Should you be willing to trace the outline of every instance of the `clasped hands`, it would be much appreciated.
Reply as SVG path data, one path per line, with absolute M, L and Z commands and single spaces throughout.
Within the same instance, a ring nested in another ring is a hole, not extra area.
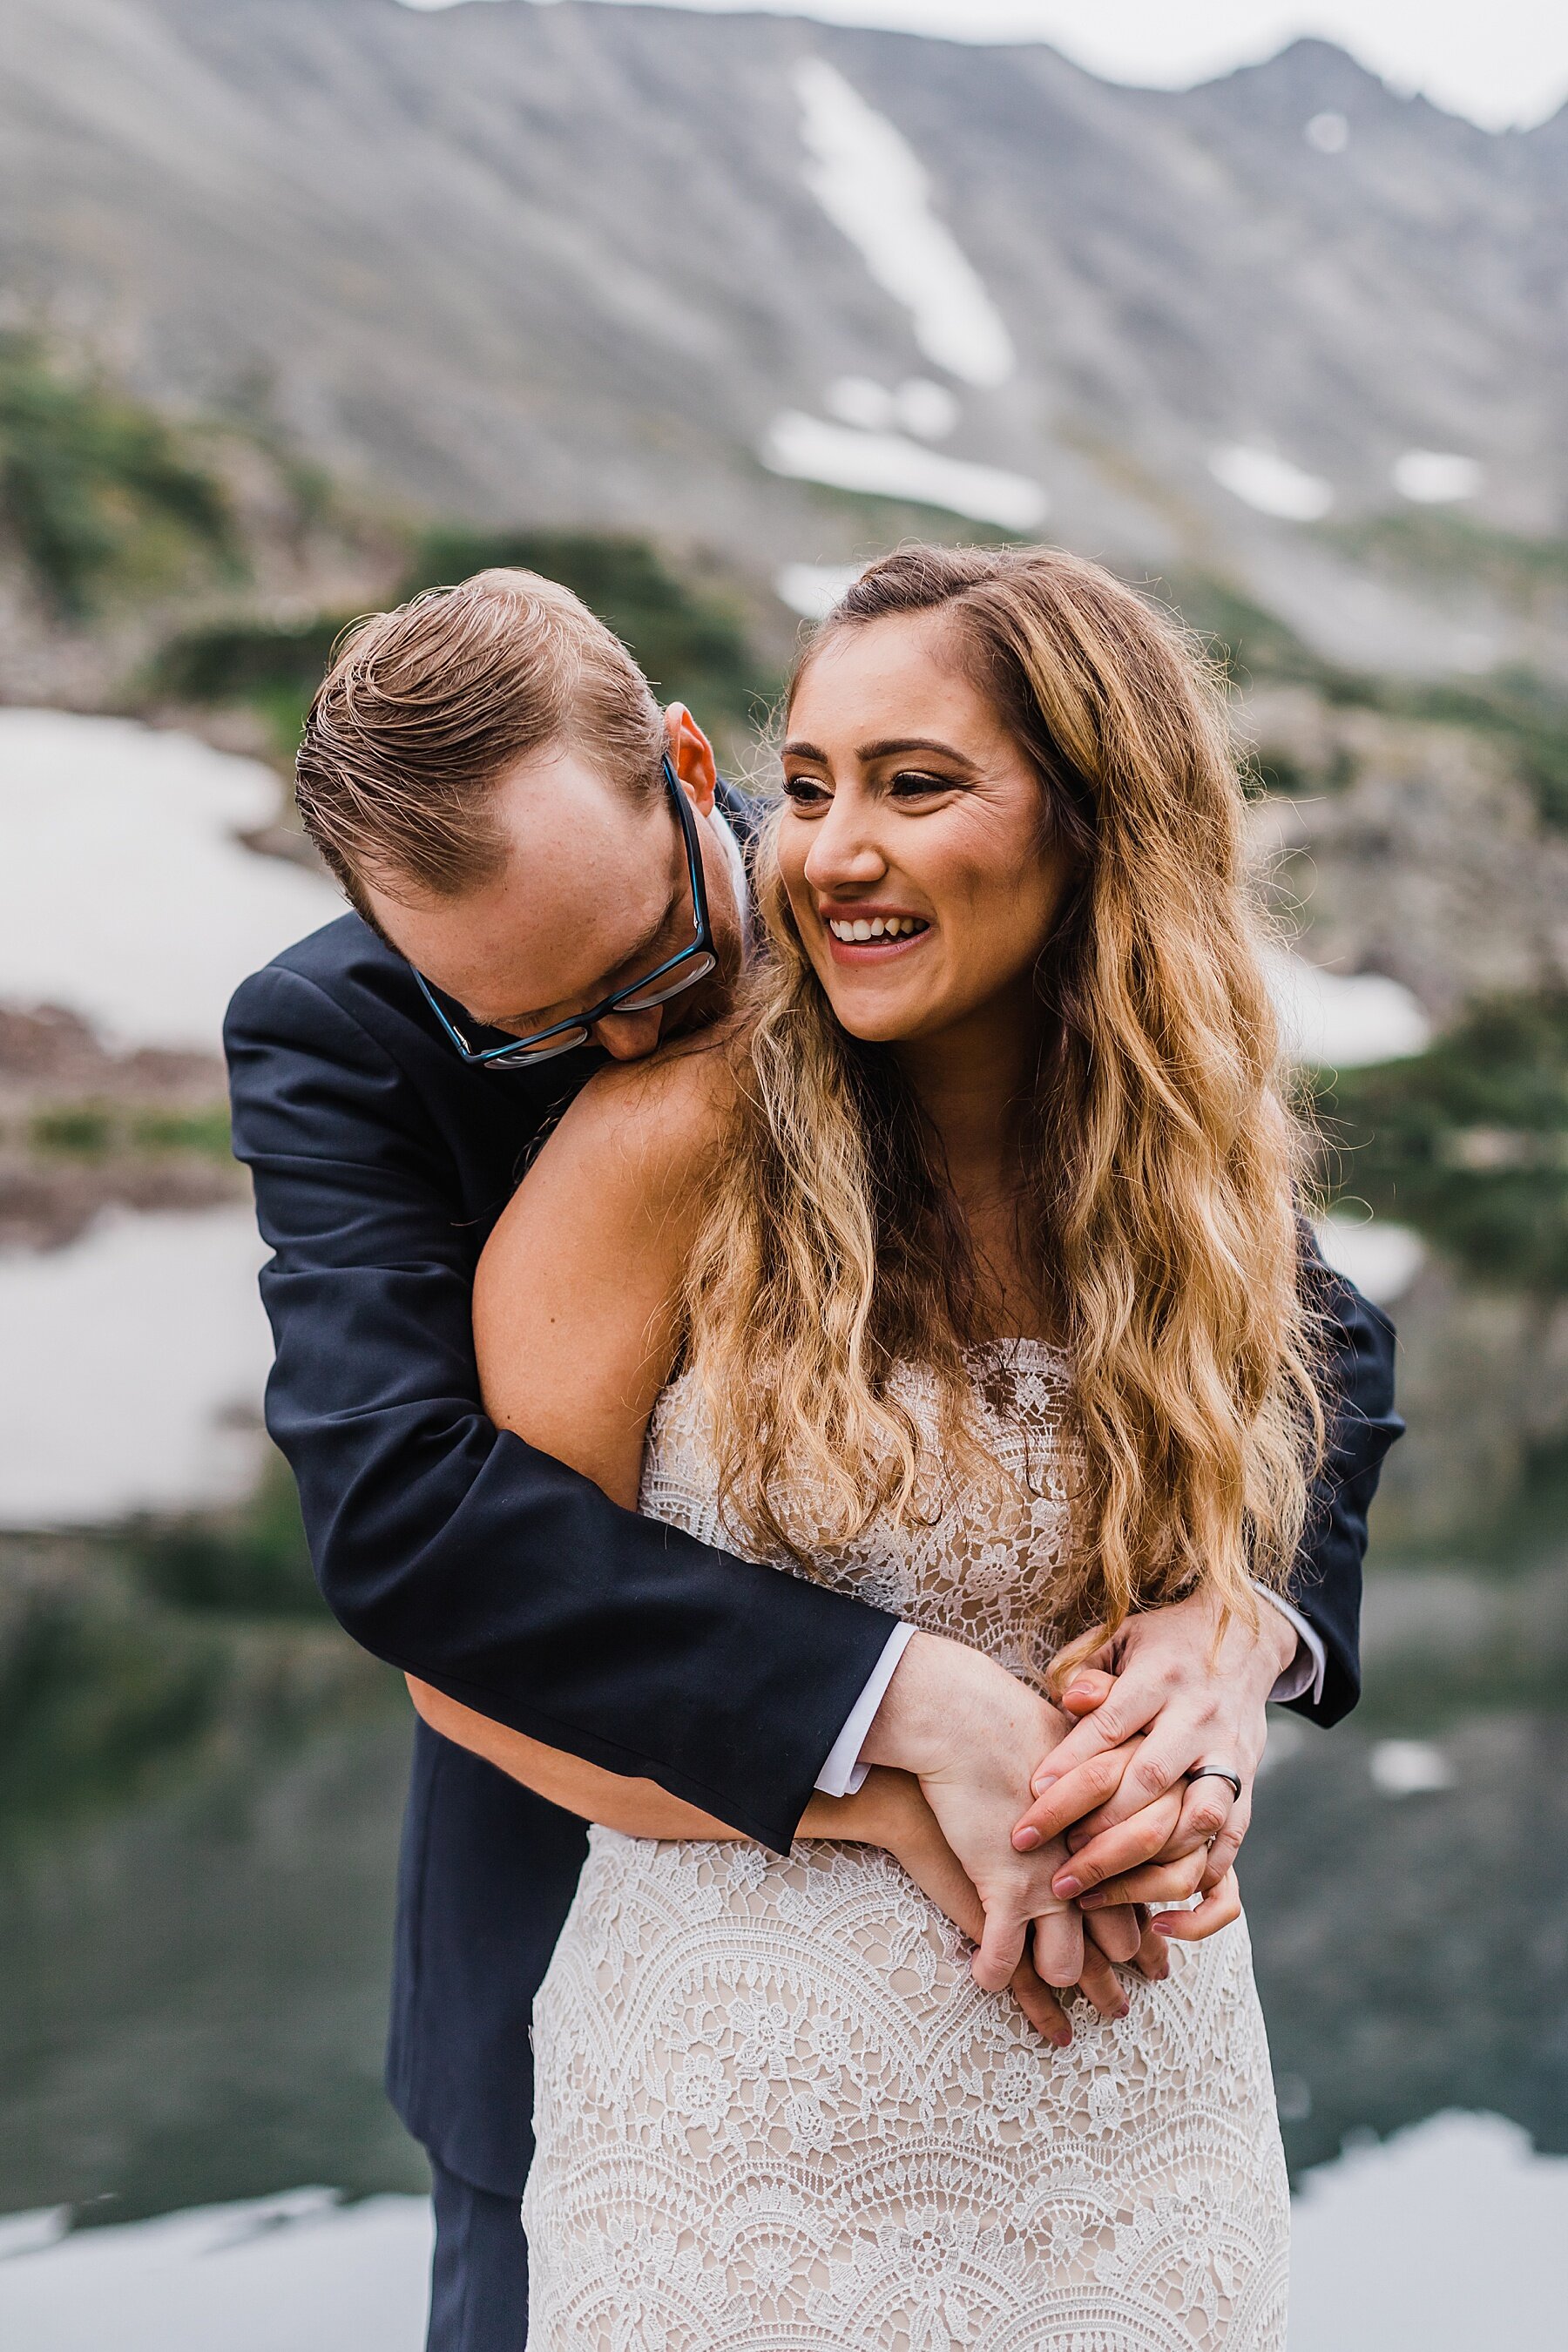
M 879 1771 L 865 1798 L 884 1815 L 884 1842 L 929 1895 L 975 1941 L 973 1975 L 988 1990 L 1010 1987 L 1038 2030 L 1059 2047 L 1070 2041 L 1070 2023 L 1058 1995 L 1076 1985 L 1103 2016 L 1121 2016 L 1129 2005 L 1115 1968 L 1131 1965 L 1157 1979 L 1168 1972 L 1171 1940 L 1201 1940 L 1239 1915 L 1233 1861 L 1249 1823 L 1252 1786 L 1265 1740 L 1265 1701 L 1296 1645 L 1287 1620 L 1265 1604 L 1253 1626 L 1233 1617 L 1222 1629 L 1213 1603 L 1201 1596 L 1134 1618 L 1068 1677 L 1056 1708 L 990 1659 L 939 1637 L 918 1634 L 906 1650 L 864 1752 Z M 1239 1801 L 1223 1780 L 1184 1778 L 1197 1764 L 1218 1761 L 1243 1780 Z M 1194 1909 L 1163 1909 L 1198 1895 Z

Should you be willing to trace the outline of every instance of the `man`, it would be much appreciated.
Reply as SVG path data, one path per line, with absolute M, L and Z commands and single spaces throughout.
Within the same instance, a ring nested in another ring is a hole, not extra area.
M 1041 1870 L 1014 1680 L 997 1664 L 815 1584 L 745 1562 L 612 1506 L 595 1487 L 487 1422 L 468 1333 L 473 1265 L 533 1144 L 603 1054 L 631 1059 L 722 1011 L 744 950 L 746 877 L 706 738 L 679 705 L 662 716 L 626 652 L 566 592 L 527 574 L 500 572 L 374 619 L 351 641 L 315 699 L 299 762 L 301 814 L 357 910 L 279 958 L 238 991 L 227 1024 L 237 1152 L 252 1168 L 271 1262 L 262 1278 L 278 1346 L 268 1424 L 294 1466 L 321 1588 L 347 1630 L 382 1658 L 495 1720 L 620 1773 L 648 1778 L 775 1848 L 785 1847 L 813 1787 L 841 1794 L 871 1760 L 917 1771 L 985 1907 L 989 1958 L 1011 1969 Z M 585 1843 L 582 1824 L 420 1727 L 401 1873 L 389 2089 L 431 2156 L 438 2229 L 430 2336 L 438 2352 L 483 2352 L 526 2337 L 526 2267 L 517 2209 L 530 2153 L 530 2006 L 571 1898 Z M 1189 1855 L 1215 1884 L 1240 1842 L 1270 1692 L 1331 1723 L 1355 1700 L 1360 1560 L 1378 1463 L 1393 1434 L 1388 1326 L 1314 1259 L 1310 1271 L 1331 1325 L 1342 1410 L 1294 1607 L 1227 1630 L 1220 1654 L 1205 1603 L 1186 1602 L 1136 1622 L 1118 1645 L 1117 1739 L 1150 1729 L 1106 1829 L 1072 1859 L 1073 1889 L 1118 1874 L 1123 1895 Z M 1035 1814 L 1075 1820 L 1103 1794 L 1093 1753 L 1042 1793 Z

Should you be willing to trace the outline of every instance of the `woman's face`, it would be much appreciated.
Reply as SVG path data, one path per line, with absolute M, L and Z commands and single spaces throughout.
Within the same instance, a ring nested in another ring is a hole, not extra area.
M 1043 840 L 1043 788 L 1026 755 L 956 660 L 951 624 L 939 613 L 891 617 L 844 630 L 810 661 L 792 703 L 784 755 L 787 795 L 778 839 L 781 873 L 801 938 L 839 1023 L 857 1038 L 885 1043 L 922 1041 L 991 1016 L 1015 1025 L 1028 1012 L 1035 966 L 1053 928 L 1070 872 L 1065 854 Z

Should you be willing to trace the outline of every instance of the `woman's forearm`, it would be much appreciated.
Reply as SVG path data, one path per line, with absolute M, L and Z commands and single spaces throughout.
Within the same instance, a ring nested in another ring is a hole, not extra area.
M 433 1729 L 479 1756 L 552 1802 L 588 1821 L 637 1838 L 729 1841 L 742 1834 L 648 1780 L 620 1776 L 493 1721 L 410 1675 L 407 1683 L 417 1712 Z M 917 1785 L 907 1776 L 879 1769 L 854 1797 L 812 1796 L 796 1831 L 804 1838 L 891 1844 L 907 1806 L 894 1810 L 894 1795 L 914 1798 Z
M 742 1834 L 695 1806 L 673 1796 L 651 1780 L 623 1777 L 538 1741 L 475 1712 L 413 1676 L 405 1678 L 417 1712 L 435 1731 L 479 1756 L 552 1803 L 588 1821 L 637 1838 L 728 1840 Z

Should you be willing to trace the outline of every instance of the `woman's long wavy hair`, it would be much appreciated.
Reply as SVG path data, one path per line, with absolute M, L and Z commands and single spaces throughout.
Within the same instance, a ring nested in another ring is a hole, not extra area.
M 1044 840 L 1067 850 L 1073 881 L 1038 968 L 1039 1050 L 1036 1085 L 1018 1114 L 1020 1241 L 1068 1361 L 1069 1563 L 1047 1601 L 1053 1623 L 1078 1635 L 1204 1586 L 1251 1621 L 1251 1579 L 1279 1589 L 1295 1557 L 1323 1426 L 1299 1265 L 1302 1135 L 1284 1087 L 1243 842 L 1243 801 L 1224 693 L 1205 654 L 1168 618 L 1098 567 L 1055 550 L 959 551 L 910 546 L 868 569 L 802 653 L 790 694 L 824 646 L 892 615 L 944 614 L 956 654 L 1029 755 L 1041 782 Z M 889 1046 L 856 1041 L 837 1024 L 797 934 L 765 828 L 759 855 L 759 899 L 770 942 L 733 1039 L 739 1106 L 715 1174 L 685 1292 L 686 1349 L 712 1402 L 727 1516 L 759 1549 L 805 1553 L 780 1496 L 804 1475 L 835 1546 L 851 1544 L 883 1509 L 913 1525 L 931 1510 L 935 1475 L 889 1373 L 910 1359 L 937 1378 L 949 1462 L 983 1454 L 973 1376 L 988 1339 L 973 1255 L 931 1130 Z

